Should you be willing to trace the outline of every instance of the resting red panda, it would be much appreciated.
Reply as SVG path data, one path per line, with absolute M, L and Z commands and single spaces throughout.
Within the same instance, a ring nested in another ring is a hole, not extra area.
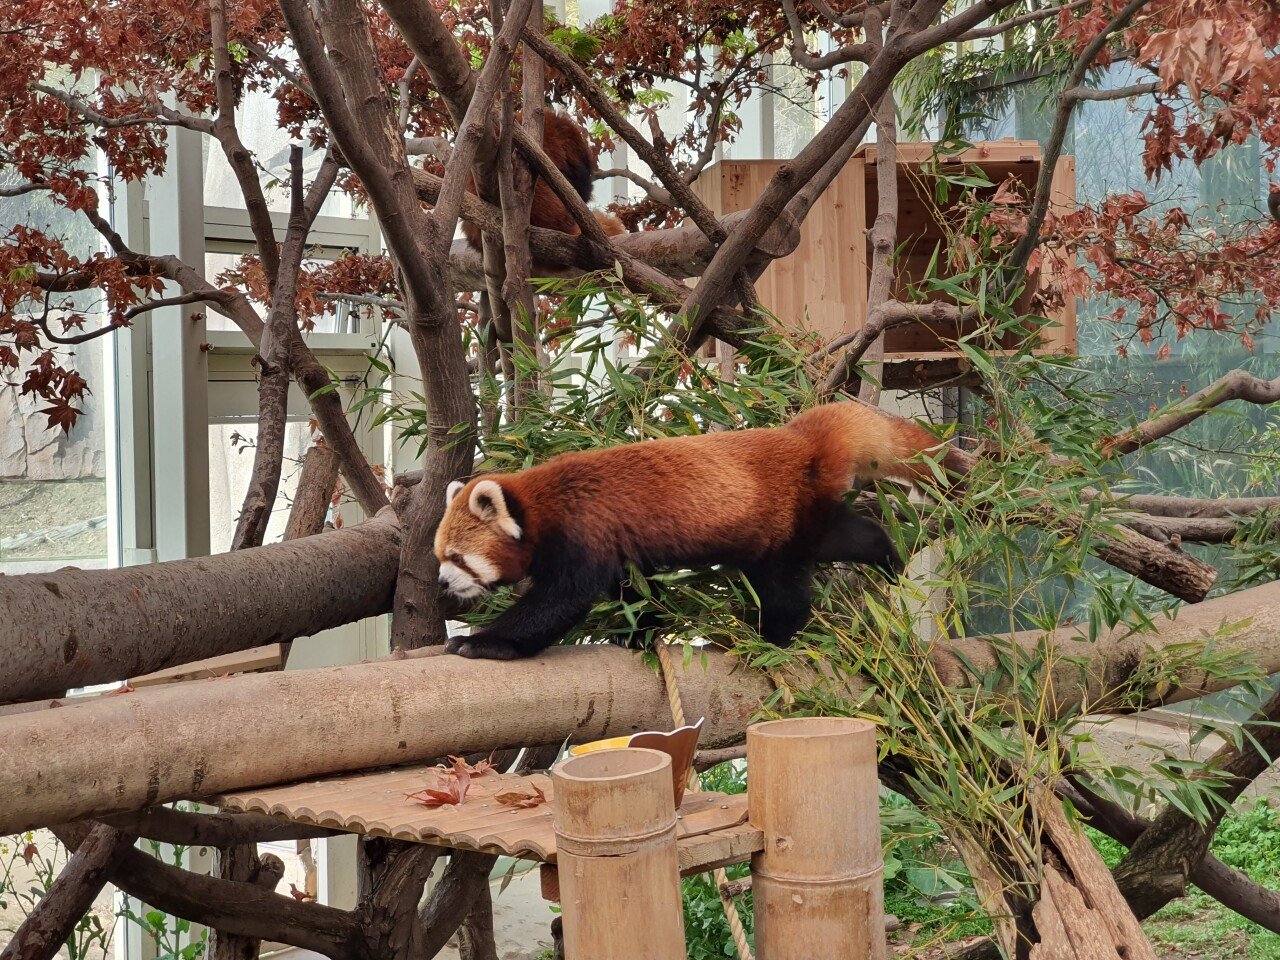
M 547 109 L 544 119 L 543 148 L 548 157 L 563 174 L 585 202 L 589 202 L 593 192 L 593 176 L 597 169 L 585 134 L 575 121 Z M 535 175 L 530 221 L 532 226 L 547 228 L 575 236 L 580 233 L 579 227 L 549 184 Z M 608 237 L 624 233 L 624 227 L 616 217 L 597 211 L 596 217 Z M 462 227 L 464 235 L 474 249 L 480 250 L 482 233 L 477 225 L 464 220 Z M 468 192 L 475 193 L 473 180 L 468 182 Z
M 471 658 L 512 659 L 533 655 L 562 638 L 606 592 L 618 588 L 628 561 L 645 570 L 727 564 L 745 573 L 759 599 L 761 632 L 768 641 L 785 646 L 810 617 L 810 580 L 816 563 L 839 561 L 874 565 L 896 575 L 903 564 L 891 540 L 878 524 L 853 512 L 843 499 L 857 480 L 889 477 L 924 485 L 933 475 L 928 465 L 912 458 L 939 445 L 937 439 L 922 427 L 854 402 L 838 402 L 807 411 L 783 426 L 639 442 L 600 450 L 570 453 L 518 473 L 489 475 L 448 485 L 446 511 L 434 538 L 442 588 L 462 600 L 531 576 L 533 586 L 508 610 L 479 632 L 449 639 L 447 650 Z

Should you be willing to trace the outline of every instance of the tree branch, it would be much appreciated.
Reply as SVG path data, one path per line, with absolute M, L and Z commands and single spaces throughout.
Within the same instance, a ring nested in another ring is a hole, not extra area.
M 1224 403 L 1235 400 L 1243 400 L 1255 404 L 1269 404 L 1280 401 L 1280 377 L 1268 381 L 1259 379 L 1246 371 L 1238 369 L 1226 374 L 1218 380 L 1168 408 L 1160 414 L 1103 441 L 1103 451 L 1109 456 L 1119 456 L 1131 453 L 1173 433 Z
M 275 286 L 280 267 L 279 252 L 270 213 L 252 155 L 245 146 L 237 130 L 235 113 L 236 103 L 234 79 L 229 51 L 225 0 L 209 0 L 209 6 L 216 106 L 216 114 L 211 125 L 211 132 L 220 145 L 240 188 L 249 222 L 259 253 L 259 257 L 268 285 Z
M 135 838 L 103 824 L 95 824 L 49 888 L 37 903 L 0 953 L 0 960 L 53 960 L 108 881 L 110 869 L 120 853 L 131 845 Z
M 259 367 L 257 440 L 252 471 L 230 548 L 236 550 L 262 545 L 277 496 L 283 464 L 290 368 L 290 343 L 297 330 L 297 283 L 306 241 L 318 203 L 313 203 L 309 212 L 304 203 L 302 177 L 302 147 L 295 144 L 290 149 L 291 186 L 291 209 L 284 246 L 275 265 L 276 271 L 272 289 L 272 304 L 260 348 Z M 336 177 L 336 164 L 324 163 L 313 189 L 313 195 L 326 196 Z M 223 0 L 213 0 L 215 6 Z
M 64 104 L 94 125 L 106 129 L 145 125 L 178 126 L 209 135 L 213 133 L 212 121 L 180 112 L 156 103 L 146 105 L 153 112 L 148 114 L 135 114 L 117 118 L 109 117 L 97 111 L 82 99 L 53 87 L 37 83 L 32 88 Z
M 1088 43 L 1076 60 L 1061 93 L 1053 125 L 1042 154 L 1040 169 L 1024 233 L 1007 262 L 1010 278 L 1006 286 L 1013 288 L 1023 279 L 1032 252 L 1040 242 L 1040 231 L 1047 215 L 1051 197 L 1053 175 L 1064 148 L 1067 133 L 1087 75 L 1099 55 L 1115 32 L 1124 29 L 1136 15 L 1151 0 L 1130 0 L 1123 8 L 1113 16 L 1104 29 Z
M 350 913 L 314 903 L 306 903 L 265 890 L 253 884 L 228 881 L 170 866 L 127 845 L 114 858 L 109 869 L 110 881 L 124 892 L 160 910 L 224 932 L 287 943 L 339 960 L 368 960 L 363 947 L 363 934 Z M 79 846 L 89 828 L 80 823 L 53 828 L 59 839 L 72 850 Z
M 517 40 L 527 21 L 534 0 L 512 0 L 506 19 L 492 43 L 489 55 L 478 79 L 465 116 L 455 138 L 453 158 L 446 172 L 433 217 L 436 224 L 436 243 L 438 255 L 446 256 L 456 227 L 473 161 L 481 144 L 489 133 L 489 114 L 500 84 L 505 85 Z
M 1059 16 L 1060 12 L 1080 9 L 1090 5 L 1093 0 L 1073 0 L 1069 3 L 1046 7 L 1013 17 L 1008 20 L 985 27 L 975 28 L 955 38 L 957 43 L 994 37 L 1028 24 Z
M 220 848 L 240 844 L 326 837 L 334 835 L 334 830 L 287 822 L 267 815 L 250 813 L 192 813 L 164 806 L 153 806 L 137 812 L 120 814 L 103 819 L 104 823 L 121 831 L 158 842 L 189 847 L 207 846 Z
M 868 316 L 888 301 L 892 291 L 894 276 L 893 256 L 897 247 L 898 227 L 898 173 L 896 132 L 896 106 L 893 92 L 891 88 L 881 99 L 875 113 L 877 135 L 876 165 L 877 214 L 869 233 L 872 251 L 867 306 Z M 868 368 L 863 372 L 858 394 L 860 401 L 878 407 L 883 376 L 884 334 L 883 330 L 861 351 Z M 867 32 L 877 50 L 881 45 L 880 35 L 881 25 L 877 8 L 877 12 L 868 14 Z
M 1208 761 L 1206 775 L 1224 781 L 1212 789 L 1217 802 L 1206 821 L 1197 821 L 1172 805 L 1167 806 L 1131 845 L 1128 854 L 1114 870 L 1117 883 L 1140 919 L 1151 915 L 1171 900 L 1184 895 L 1187 883 L 1197 865 L 1203 861 L 1221 819 L 1244 790 L 1273 763 L 1280 745 L 1280 693 L 1276 691 L 1253 719 L 1243 726 L 1243 748 L 1227 742 Z

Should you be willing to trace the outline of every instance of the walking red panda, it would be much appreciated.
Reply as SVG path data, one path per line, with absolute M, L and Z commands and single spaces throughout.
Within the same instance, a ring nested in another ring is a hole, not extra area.
M 772 643 L 785 646 L 810 617 L 810 580 L 817 563 L 838 561 L 874 565 L 896 576 L 903 566 L 897 550 L 880 525 L 853 512 L 843 499 L 857 481 L 886 477 L 926 485 L 934 474 L 916 455 L 940 445 L 923 427 L 855 402 L 836 402 L 805 412 L 783 426 L 638 442 L 605 449 L 565 454 L 518 473 L 488 475 L 448 485 L 446 511 L 434 538 L 441 588 L 463 600 L 530 577 L 533 585 L 513 606 L 476 634 L 450 638 L 447 650 L 470 658 L 514 659 L 533 655 L 557 641 L 586 615 L 597 600 L 620 584 L 628 561 L 645 570 L 727 564 L 744 572 L 759 599 L 761 634 Z M 948 447 L 944 447 L 943 467 L 955 470 Z
M 597 169 L 584 130 L 574 121 L 551 110 L 546 110 L 544 118 L 543 150 L 584 201 L 589 202 L 593 192 L 593 176 Z M 535 174 L 530 220 L 532 226 L 547 228 L 574 236 L 580 233 L 578 225 L 549 184 Z M 616 217 L 598 211 L 594 214 L 608 237 L 624 233 L 624 227 Z M 473 223 L 464 220 L 462 226 L 463 234 L 475 250 L 481 249 L 481 229 Z M 468 181 L 468 192 L 474 193 L 474 182 Z

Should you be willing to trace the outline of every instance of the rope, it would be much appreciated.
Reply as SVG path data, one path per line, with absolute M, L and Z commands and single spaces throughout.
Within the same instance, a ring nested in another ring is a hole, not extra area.
M 736 903 L 732 895 L 727 892 L 728 876 L 724 868 L 716 868 L 712 874 L 739 960 L 754 960 L 749 941 Z M 679 690 L 675 682 L 676 670 L 670 645 L 657 638 L 654 647 L 659 662 L 673 720 L 676 727 L 686 726 L 686 721 Z M 691 768 L 686 790 L 694 793 L 701 792 L 701 783 L 696 771 Z

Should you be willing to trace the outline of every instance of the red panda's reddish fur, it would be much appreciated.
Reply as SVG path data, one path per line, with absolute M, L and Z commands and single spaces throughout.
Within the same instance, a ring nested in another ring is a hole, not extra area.
M 742 430 L 648 441 L 562 455 L 519 473 L 489 474 L 468 483 L 442 521 L 442 540 L 464 553 L 489 553 L 508 579 L 522 577 L 529 557 L 545 534 L 570 522 L 587 549 L 622 550 L 635 559 L 694 543 L 743 556 L 765 556 L 804 532 L 810 504 L 838 501 L 858 479 L 890 478 L 927 483 L 933 474 L 913 457 L 939 445 L 936 437 L 911 421 L 889 417 L 861 404 L 841 402 L 822 406 L 801 414 L 784 427 Z M 481 479 L 494 480 L 521 505 L 523 536 L 492 554 L 501 542 L 464 507 L 472 489 Z
M 584 130 L 574 121 L 548 109 L 544 117 L 543 151 L 586 201 L 590 199 L 592 174 L 597 170 Z M 530 222 L 532 226 L 550 229 L 575 236 L 580 233 L 578 225 L 545 179 L 535 176 Z M 596 211 L 595 215 L 607 236 L 615 236 L 625 232 L 622 224 L 616 217 Z M 482 233 L 478 226 L 465 220 L 462 225 L 463 234 L 474 249 L 480 250 Z M 467 191 L 475 194 L 474 182 L 469 179 Z
M 461 598 L 530 577 L 533 586 L 510 608 L 480 632 L 448 640 L 447 650 L 469 657 L 505 659 L 529 656 L 557 641 L 584 618 L 596 601 L 625 583 L 628 563 L 649 571 L 711 565 L 734 567 L 746 575 L 759 601 L 759 631 L 768 641 L 784 646 L 809 619 L 811 578 L 818 563 L 841 562 L 869 565 L 896 576 L 903 564 L 897 548 L 879 523 L 858 514 L 843 498 L 858 481 L 887 477 L 928 485 L 934 471 L 917 456 L 939 445 L 933 435 L 919 426 L 856 403 L 842 401 L 803 413 L 785 426 L 639 442 L 601 450 L 565 454 L 519 473 L 483 475 L 466 484 L 450 484 L 446 512 L 437 530 L 435 548 L 443 587 Z M 944 470 L 963 474 L 964 459 L 948 446 L 941 451 Z

